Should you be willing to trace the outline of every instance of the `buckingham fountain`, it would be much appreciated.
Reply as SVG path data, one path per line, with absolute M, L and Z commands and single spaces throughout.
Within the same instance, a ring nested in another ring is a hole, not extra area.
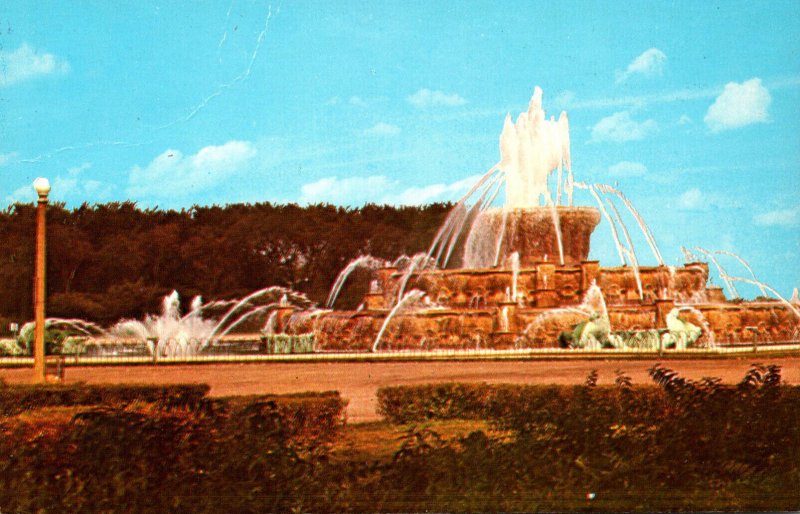
M 548 119 L 542 107 L 542 91 L 537 86 L 527 109 L 514 120 L 507 115 L 500 139 L 500 159 L 453 208 L 425 253 L 388 262 L 368 256 L 359 257 L 341 272 L 328 300 L 328 309 L 309 311 L 285 307 L 273 329 L 288 333 L 314 333 L 317 350 L 445 349 L 470 348 L 498 349 L 563 347 L 596 349 L 605 348 L 677 349 L 763 341 L 795 341 L 799 339 L 800 306 L 796 297 L 789 301 L 755 278 L 745 260 L 732 254 L 750 274 L 745 277 L 732 276 L 719 263 L 720 252 L 683 249 L 686 263 L 679 267 L 665 265 L 652 233 L 629 199 L 613 186 L 574 181 L 571 164 L 568 114 Z M 363 266 L 373 273 L 369 291 L 356 311 L 335 310 L 336 296 L 351 272 Z M 591 234 L 602 219 L 607 221 L 621 265 L 608 268 L 589 258 Z M 657 265 L 640 265 L 623 212 L 642 235 Z M 734 284 L 747 283 L 758 286 L 763 295 L 756 301 L 741 301 Z M 709 260 L 713 263 L 734 298 L 728 301 L 722 288 L 709 286 Z M 577 191 L 586 192 L 593 206 L 575 206 L 572 199 Z

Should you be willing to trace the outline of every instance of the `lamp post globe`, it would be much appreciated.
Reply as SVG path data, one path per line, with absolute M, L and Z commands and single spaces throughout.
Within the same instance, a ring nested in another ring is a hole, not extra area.
M 51 189 L 51 187 L 48 179 L 43 177 L 39 177 L 34 180 L 33 186 L 40 198 L 41 197 L 47 197 Z

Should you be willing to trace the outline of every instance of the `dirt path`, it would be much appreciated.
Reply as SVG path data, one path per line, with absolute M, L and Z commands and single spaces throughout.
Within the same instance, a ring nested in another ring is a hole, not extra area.
M 349 400 L 348 417 L 350 423 L 377 420 L 375 394 L 378 388 L 385 386 L 457 381 L 470 382 L 566 384 L 581 384 L 591 370 L 598 369 L 600 383 L 613 383 L 618 368 L 629 375 L 635 384 L 651 383 L 646 371 L 658 360 L 614 361 L 545 361 L 398 362 L 206 364 L 202 365 L 79 367 L 66 369 L 66 382 L 113 383 L 206 383 L 211 386 L 211 394 L 216 396 L 249 394 L 336 390 Z M 689 378 L 718 377 L 728 383 L 738 382 L 753 362 L 751 357 L 738 359 L 669 360 L 662 363 Z M 782 377 L 787 383 L 800 384 L 800 357 L 766 359 L 761 357 L 761 363 L 782 365 Z M 29 382 L 32 376 L 32 369 L 0 369 L 0 378 L 10 383 Z

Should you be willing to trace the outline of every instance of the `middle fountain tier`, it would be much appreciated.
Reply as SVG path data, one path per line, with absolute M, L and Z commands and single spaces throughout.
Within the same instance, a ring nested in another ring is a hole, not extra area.
M 518 253 L 520 266 L 524 268 L 534 267 L 537 263 L 550 262 L 557 264 L 576 265 L 588 259 L 591 235 L 601 219 L 599 211 L 591 207 L 577 207 L 560 206 L 554 207 L 495 208 L 479 213 L 465 243 L 463 267 L 472 269 L 489 268 L 499 265 L 505 267 L 513 253 Z

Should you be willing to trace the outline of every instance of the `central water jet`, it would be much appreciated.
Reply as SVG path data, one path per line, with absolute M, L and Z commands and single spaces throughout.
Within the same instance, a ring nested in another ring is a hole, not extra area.
M 464 246 L 463 267 L 476 269 L 493 267 L 506 260 L 515 252 L 519 253 L 520 264 L 524 267 L 531 267 L 537 263 L 547 261 L 549 255 L 556 264 L 576 264 L 588 258 L 590 235 L 600 220 L 599 211 L 589 207 L 572 207 L 573 178 L 571 166 L 569 124 L 566 112 L 562 112 L 558 120 L 548 119 L 542 107 L 542 89 L 536 87 L 526 112 L 520 113 L 515 124 L 508 114 L 499 140 L 500 158 L 497 168 L 502 172 L 505 182 L 505 204 L 501 207 L 487 208 L 478 214 L 473 221 Z M 552 197 L 549 182 L 550 175 L 557 170 L 556 198 Z M 569 206 L 560 205 L 562 188 L 567 192 Z M 563 175 L 565 168 L 567 172 L 566 180 Z

